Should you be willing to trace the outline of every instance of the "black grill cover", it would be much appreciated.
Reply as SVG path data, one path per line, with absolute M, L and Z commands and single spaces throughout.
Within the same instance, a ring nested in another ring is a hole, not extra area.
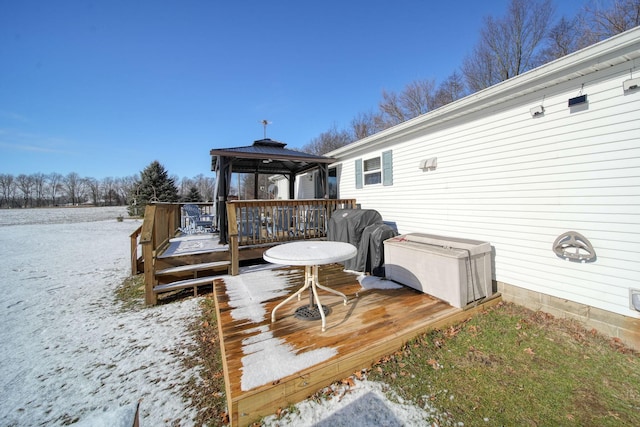
M 364 271 L 365 265 L 361 265 L 357 262 L 360 259 L 361 243 L 362 234 L 367 226 L 378 224 L 383 225 L 383 221 L 381 216 L 377 211 L 368 209 L 343 209 L 334 211 L 329 221 L 327 233 L 327 240 L 344 242 L 353 244 L 358 250 L 358 256 L 344 262 L 343 263 L 346 270 L 360 271 Z M 367 246 L 370 244 L 367 240 Z
M 368 272 L 376 276 L 385 277 L 384 266 L 384 247 L 383 242 L 388 239 L 398 235 L 394 228 L 386 224 L 381 224 L 378 223 L 367 226 L 363 231 L 356 259 L 356 267 L 358 267 L 358 271 Z

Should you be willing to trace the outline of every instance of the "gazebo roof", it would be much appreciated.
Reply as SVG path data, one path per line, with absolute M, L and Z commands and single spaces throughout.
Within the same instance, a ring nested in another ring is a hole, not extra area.
M 240 147 L 217 149 L 212 149 L 210 153 L 212 157 L 212 171 L 216 171 L 216 165 L 220 157 L 232 158 L 232 169 L 234 173 L 289 174 L 298 174 L 315 168 L 322 164 L 329 164 L 334 162 L 334 158 L 319 156 L 285 148 L 286 144 L 266 138 L 261 140 L 254 141 L 253 145 Z

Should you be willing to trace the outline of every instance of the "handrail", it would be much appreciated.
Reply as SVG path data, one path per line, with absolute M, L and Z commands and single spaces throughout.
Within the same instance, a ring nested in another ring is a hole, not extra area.
M 207 218 L 207 219 L 211 218 L 211 222 L 213 227 L 215 227 L 214 214 L 214 209 L 213 202 L 185 202 L 180 204 L 181 210 L 181 221 L 180 226 L 183 230 L 188 228 L 191 224 L 190 223 L 191 218 L 184 212 L 184 205 L 194 205 L 198 207 L 200 212 L 201 217 Z
M 320 238 L 326 238 L 329 220 L 332 214 L 336 209 L 349 208 L 356 208 L 356 199 L 295 199 L 293 200 L 267 200 L 231 201 L 227 202 L 227 210 L 229 238 L 229 246 L 232 261 L 231 274 L 238 274 L 239 247 L 275 244 L 287 241 Z
M 297 200 L 267 200 L 231 201 L 227 203 L 229 235 L 238 235 L 238 245 L 242 246 L 311 238 L 319 238 L 326 237 L 328 221 L 333 211 L 342 208 L 356 208 L 356 199 L 299 199 Z
M 140 235 L 140 244 L 142 247 L 142 255 L 144 262 L 145 300 L 146 304 L 153 305 L 157 303 L 157 297 L 152 290 L 156 283 L 155 272 L 155 257 L 161 248 L 169 244 L 169 239 L 175 236 L 179 230 L 181 221 L 180 214 L 180 204 L 168 203 L 154 203 L 146 205 L 144 218 Z
M 144 259 L 138 256 L 138 251 L 139 239 L 141 235 L 142 231 L 142 224 L 135 230 L 130 235 L 130 245 L 131 251 L 130 249 L 131 259 L 131 274 L 135 276 L 139 271 L 139 261 Z

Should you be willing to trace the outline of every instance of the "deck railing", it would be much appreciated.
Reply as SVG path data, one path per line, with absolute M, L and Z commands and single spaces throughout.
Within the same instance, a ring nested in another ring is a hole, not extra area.
M 155 256 L 168 246 L 169 240 L 178 233 L 181 225 L 180 205 L 168 203 L 148 204 L 145 209 L 145 214 L 140 237 L 140 244 L 142 248 L 142 257 L 144 261 L 145 300 L 146 304 L 151 305 L 156 304 L 157 298 L 153 291 L 153 287 L 155 284 Z
M 309 239 L 326 238 L 329 220 L 335 209 L 356 208 L 356 199 L 312 199 L 308 200 L 270 200 L 232 201 L 227 203 L 230 261 L 231 259 L 231 274 L 238 274 L 240 257 L 240 248 L 264 248 L 287 241 Z M 154 203 L 146 206 L 144 220 L 142 226 L 131 234 L 131 266 L 132 274 L 137 274 L 139 266 L 143 265 L 145 279 L 145 300 L 147 304 L 156 304 L 157 298 L 152 289 L 156 285 L 155 269 L 155 259 L 168 247 L 170 239 L 178 235 L 188 224 L 182 211 L 182 203 Z M 203 213 L 210 213 L 210 205 L 199 204 Z M 142 247 L 142 257 L 138 253 L 138 246 Z
M 304 200 L 267 200 L 231 201 L 227 203 L 229 242 L 232 263 L 231 274 L 238 274 L 238 267 L 239 251 L 241 247 L 250 246 L 268 246 L 288 241 L 319 238 L 326 238 L 330 216 L 337 209 L 350 208 L 356 208 L 356 199 L 306 199 Z
M 143 268 L 143 260 L 142 255 L 138 253 L 138 248 L 140 244 L 140 236 L 142 232 L 142 225 L 135 230 L 130 235 L 130 243 L 131 265 L 131 274 L 135 276 L 142 271 L 141 268 Z

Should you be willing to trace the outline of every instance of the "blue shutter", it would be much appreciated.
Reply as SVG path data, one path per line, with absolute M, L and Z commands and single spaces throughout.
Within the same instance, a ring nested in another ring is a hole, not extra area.
M 383 183 L 384 186 L 389 186 L 393 185 L 393 170 L 392 151 L 390 150 L 382 153 L 382 161 Z
M 359 159 L 355 160 L 355 177 L 356 189 L 360 189 L 363 188 L 363 163 L 362 159 Z

